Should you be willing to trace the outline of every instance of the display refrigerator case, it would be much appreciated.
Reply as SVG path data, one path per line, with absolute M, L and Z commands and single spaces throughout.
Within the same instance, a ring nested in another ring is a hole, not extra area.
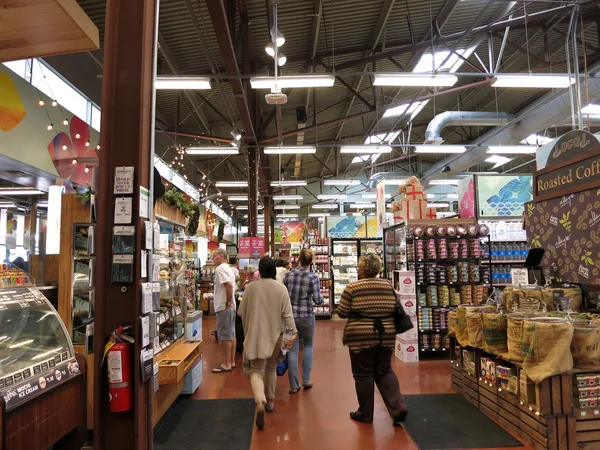
M 80 373 L 80 369 L 75 357 L 74 349 L 66 328 L 55 309 L 36 287 L 15 287 L 0 290 L 0 394 L 4 401 L 5 410 L 8 411 L 46 392 Z
M 392 281 L 394 271 L 401 271 L 414 270 L 413 243 L 412 236 L 407 233 L 407 228 L 405 224 L 399 224 L 383 229 L 384 254 L 384 263 L 385 277 Z
M 93 349 L 93 328 L 95 300 L 94 295 L 95 241 L 95 225 L 88 223 L 74 225 L 73 242 L 73 270 L 72 293 L 72 342 L 77 345 L 86 345 L 86 353 L 91 353 Z
M 358 239 L 332 238 L 330 247 L 331 251 L 332 272 L 331 276 L 332 282 L 332 297 L 334 301 L 334 309 L 339 303 L 343 292 L 346 286 L 351 282 L 358 280 L 357 264 L 360 256 L 371 253 L 376 254 L 381 257 L 383 256 L 383 242 L 379 239 Z

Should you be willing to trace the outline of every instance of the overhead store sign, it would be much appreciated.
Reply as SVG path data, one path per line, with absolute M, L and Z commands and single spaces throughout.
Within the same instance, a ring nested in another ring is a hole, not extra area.
M 537 171 L 534 175 L 534 199 L 536 202 L 558 197 L 598 187 L 600 187 L 600 146 L 597 142 L 593 150 L 589 149 L 566 161 L 553 164 L 544 169 Z M 558 154 L 557 159 L 562 157 Z M 554 151 L 550 157 L 553 158 Z
M 600 148 L 600 143 L 596 136 L 584 130 L 573 130 L 560 137 L 556 142 L 553 147 L 547 161 L 546 168 L 549 168 L 556 164 L 567 162 L 578 156 L 583 155 L 589 152 Z

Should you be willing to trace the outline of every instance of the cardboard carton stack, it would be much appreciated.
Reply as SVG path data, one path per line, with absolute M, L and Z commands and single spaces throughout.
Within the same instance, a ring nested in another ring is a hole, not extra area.
M 412 271 L 398 271 L 398 281 L 395 287 L 405 312 L 409 315 L 414 326 L 414 328 L 402 334 L 396 335 L 396 345 L 395 356 L 403 362 L 419 362 L 418 339 L 416 309 L 417 302 L 416 297 L 416 286 L 415 273 Z
M 399 223 L 411 219 L 435 219 L 436 215 L 433 209 L 427 207 L 427 199 L 424 190 L 419 181 L 415 176 L 411 176 L 406 180 L 406 184 L 399 187 L 396 195 L 401 194 L 401 199 L 393 202 L 391 207 L 395 223 Z

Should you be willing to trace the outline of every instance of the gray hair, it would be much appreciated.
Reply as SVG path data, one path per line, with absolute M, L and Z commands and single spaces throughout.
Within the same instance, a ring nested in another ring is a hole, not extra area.
M 252 265 L 248 265 L 243 269 L 247 272 L 245 273 L 254 274 L 255 271 L 256 273 L 256 268 Z
M 215 254 L 219 254 L 220 255 L 226 260 L 228 259 L 228 255 L 227 251 L 221 248 L 218 248 L 213 251 L 213 257 Z

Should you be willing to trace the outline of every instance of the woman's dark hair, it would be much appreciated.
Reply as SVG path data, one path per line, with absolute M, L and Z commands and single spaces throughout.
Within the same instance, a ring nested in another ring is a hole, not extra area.
M 259 271 L 261 278 L 276 279 L 276 265 L 275 260 L 269 257 L 263 257 L 259 262 Z
M 235 256 L 230 256 L 229 259 L 229 263 L 230 265 L 234 265 L 237 264 L 237 257 Z
M 285 261 L 281 258 L 277 258 L 276 261 L 276 267 L 284 267 L 285 263 Z

